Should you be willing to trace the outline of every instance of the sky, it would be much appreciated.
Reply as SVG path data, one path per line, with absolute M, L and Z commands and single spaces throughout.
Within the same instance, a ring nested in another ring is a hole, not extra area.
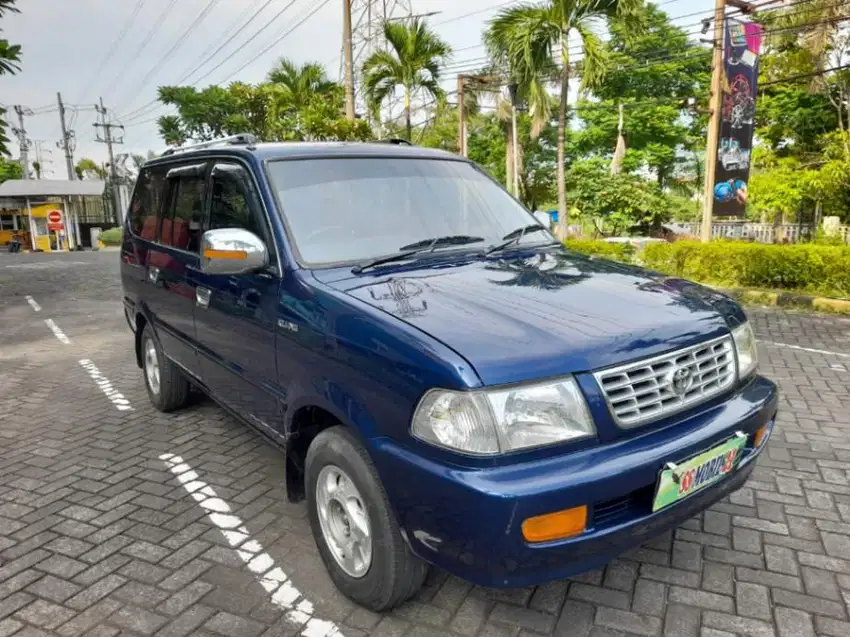
M 17 103 L 34 111 L 24 120 L 35 156 L 37 145 L 46 177 L 66 178 L 64 155 L 56 145 L 61 136 L 56 93 L 61 92 L 76 141 L 75 160 L 84 157 L 106 162 L 106 145 L 95 141 L 96 102 L 102 98 L 110 120 L 124 125 L 124 144 L 115 146 L 116 152 L 159 152 L 165 147 L 157 132 L 156 118 L 171 111 L 155 103 L 157 86 L 174 84 L 225 85 L 234 80 L 260 82 L 278 57 L 285 56 L 299 63 L 315 61 L 324 64 L 331 79 L 339 78 L 342 37 L 342 0 L 19 0 L 20 15 L 7 15 L 0 23 L 4 38 L 22 46 L 22 72 L 15 76 L 0 76 L 0 102 L 10 110 Z M 519 3 L 500 0 L 386 0 L 412 6 L 414 14 L 437 12 L 426 19 L 454 49 L 453 61 L 443 73 L 446 90 L 455 88 L 457 70 L 483 65 L 482 31 L 501 8 Z M 699 31 L 698 21 L 712 14 L 713 0 L 659 0 L 665 11 L 690 32 Z M 362 18 L 368 0 L 353 0 L 353 22 Z M 256 17 L 225 46 L 221 46 L 256 13 Z M 380 7 L 384 0 L 372 3 Z

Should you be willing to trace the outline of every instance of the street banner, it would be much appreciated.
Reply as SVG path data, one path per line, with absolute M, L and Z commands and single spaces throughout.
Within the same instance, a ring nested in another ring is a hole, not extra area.
M 754 127 L 755 104 L 759 66 L 759 57 L 762 34 L 762 25 L 727 19 L 725 23 L 724 71 L 725 78 L 718 138 L 717 161 L 713 191 L 713 217 L 745 216 Z

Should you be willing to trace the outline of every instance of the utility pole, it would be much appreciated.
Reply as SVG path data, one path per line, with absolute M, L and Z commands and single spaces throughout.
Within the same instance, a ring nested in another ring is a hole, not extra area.
M 355 121 L 354 85 L 352 34 L 351 5 L 351 0 L 343 0 L 343 30 L 345 69 L 345 99 L 346 119 L 349 121 Z
M 62 136 L 62 140 L 58 145 L 63 148 L 65 156 L 68 179 L 75 180 L 75 174 L 71 144 L 73 133 L 68 131 L 66 123 L 65 110 L 62 100 L 61 93 L 57 92 L 57 97 Z
M 457 78 L 458 110 L 459 125 L 458 126 L 458 141 L 457 143 L 459 152 L 463 157 L 467 157 L 466 138 L 466 109 L 464 108 L 465 90 L 465 81 L 467 76 L 459 74 Z
M 723 46 L 726 0 L 715 0 L 713 47 L 711 91 L 709 103 L 710 115 L 706 148 L 704 193 L 703 198 L 703 216 L 701 230 L 701 241 L 706 242 L 711 241 L 713 202 L 713 193 L 717 159 L 718 136 L 721 118 L 722 102 L 723 58 Z
M 29 179 L 29 167 L 28 150 L 31 142 L 28 140 L 24 122 L 24 114 L 30 115 L 32 111 L 20 105 L 15 105 L 14 110 L 18 116 L 19 128 L 13 128 L 13 133 L 19 138 L 20 160 L 23 172 L 23 179 Z
M 519 144 L 517 120 L 518 85 L 512 81 L 508 87 L 511 109 L 511 123 L 512 129 L 511 133 L 512 139 L 511 148 L 512 156 L 513 172 L 512 183 L 514 196 L 518 199 L 520 195 L 519 177 L 520 175 L 518 162 L 519 160 Z
M 114 159 L 113 144 L 123 144 L 123 137 L 114 138 L 113 129 L 119 129 L 124 130 L 124 126 L 109 123 L 107 119 L 107 109 L 104 107 L 102 98 L 100 98 L 99 106 L 95 107 L 101 118 L 101 122 L 93 124 L 97 128 L 102 128 L 104 137 L 97 136 L 96 141 L 107 144 L 109 163 L 110 180 L 112 187 L 113 199 L 115 207 L 114 215 L 116 223 L 121 223 L 123 219 L 121 208 L 117 169 Z

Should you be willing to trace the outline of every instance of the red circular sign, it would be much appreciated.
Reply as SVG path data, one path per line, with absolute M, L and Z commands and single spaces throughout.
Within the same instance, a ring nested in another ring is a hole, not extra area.
M 48 213 L 47 218 L 50 223 L 60 223 L 62 219 L 61 212 L 57 210 L 53 210 Z

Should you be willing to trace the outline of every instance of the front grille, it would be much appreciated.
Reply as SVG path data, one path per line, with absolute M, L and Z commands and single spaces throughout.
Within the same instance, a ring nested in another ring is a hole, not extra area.
M 620 427 L 628 428 L 661 418 L 706 400 L 731 386 L 735 379 L 735 364 L 732 339 L 729 335 L 717 339 L 655 357 L 596 372 L 594 376 L 602 390 L 613 418 Z M 689 372 L 691 379 L 690 386 L 675 388 L 673 378 L 677 371 L 685 369 Z

